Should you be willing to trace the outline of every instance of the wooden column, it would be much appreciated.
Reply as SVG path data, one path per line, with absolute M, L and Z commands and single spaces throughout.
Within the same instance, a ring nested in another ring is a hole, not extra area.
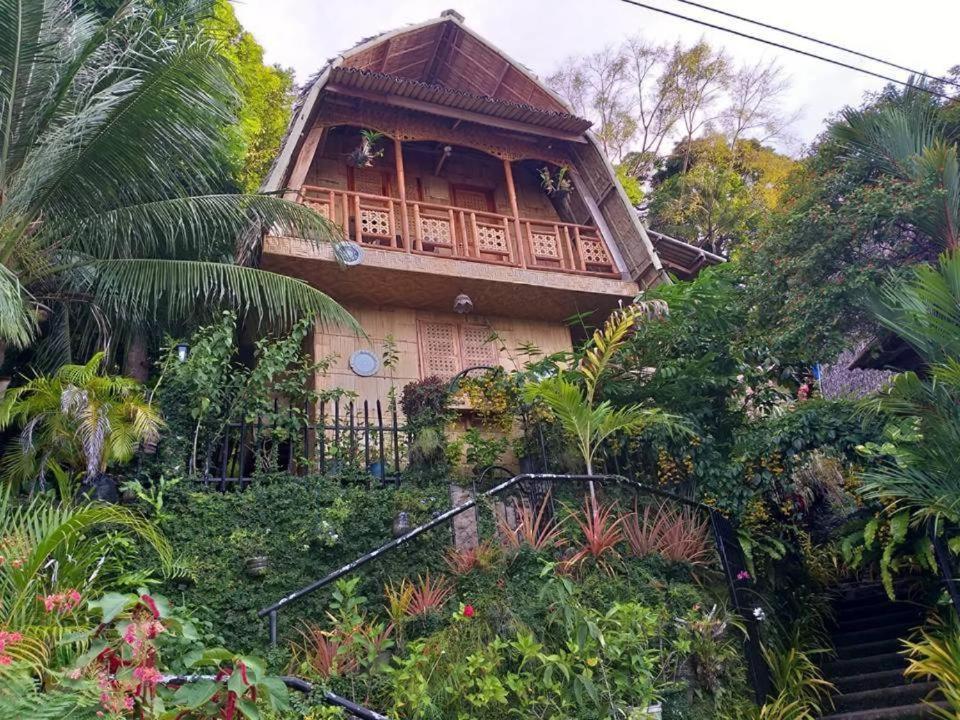
M 401 232 L 399 233 L 403 239 L 405 251 L 409 253 L 412 249 L 413 239 L 409 236 L 410 230 L 406 197 L 406 189 L 404 168 L 402 154 L 402 143 L 398 138 L 394 138 L 393 142 L 394 146 L 395 166 L 398 194 L 400 202 L 400 214 Z
M 504 159 L 503 164 L 509 200 L 514 221 L 515 232 L 520 263 L 521 267 L 526 268 L 526 256 L 525 245 L 521 225 L 516 192 L 512 170 L 512 162 L 508 159 Z
M 304 142 L 299 155 L 290 176 L 284 198 L 293 201 L 300 199 L 300 192 L 315 156 L 322 151 L 323 143 L 326 138 L 326 128 L 318 125 L 312 128 Z

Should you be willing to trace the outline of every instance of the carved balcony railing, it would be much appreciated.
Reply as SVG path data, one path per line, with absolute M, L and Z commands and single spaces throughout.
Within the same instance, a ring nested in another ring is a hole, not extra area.
M 418 201 L 406 201 L 405 206 L 399 199 L 364 193 L 304 185 L 300 195 L 301 201 L 344 228 L 348 237 L 359 244 L 390 250 L 508 266 L 613 277 L 619 277 L 609 249 L 596 227 L 531 218 L 520 218 L 472 209 Z

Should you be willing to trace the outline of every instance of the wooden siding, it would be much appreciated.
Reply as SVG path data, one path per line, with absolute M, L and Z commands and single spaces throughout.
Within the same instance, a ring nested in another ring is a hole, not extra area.
M 422 363 L 418 326 L 430 323 L 455 325 L 466 323 L 488 332 L 493 331 L 501 335 L 508 350 L 495 352 L 500 365 L 511 370 L 516 369 L 515 363 L 523 363 L 525 359 L 517 356 L 513 349 L 524 343 L 533 343 L 545 354 L 572 349 L 570 330 L 564 323 L 496 317 L 463 316 L 452 313 L 429 312 L 403 308 L 348 306 L 349 310 L 362 326 L 368 337 L 358 337 L 348 331 L 332 328 L 317 328 L 313 337 L 314 357 L 319 358 L 337 355 L 327 375 L 317 377 L 317 387 L 324 389 L 340 388 L 358 393 L 360 402 L 386 398 L 393 382 L 399 392 L 406 383 L 421 379 Z M 368 378 L 358 377 L 349 367 L 349 356 L 356 350 L 365 349 L 382 358 L 387 336 L 394 337 L 399 360 L 391 381 L 390 371 L 382 367 L 375 376 Z M 474 359 L 482 354 L 475 348 L 468 348 L 467 354 Z

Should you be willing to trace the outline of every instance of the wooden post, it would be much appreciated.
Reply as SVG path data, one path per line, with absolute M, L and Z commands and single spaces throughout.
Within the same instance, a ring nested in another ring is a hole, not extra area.
M 411 252 L 413 242 L 406 236 L 410 233 L 406 195 L 405 175 L 402 154 L 402 143 L 398 138 L 394 138 L 395 168 L 398 188 L 398 194 L 400 202 L 400 212 L 401 232 L 399 233 L 403 239 L 406 252 Z
M 512 170 L 512 162 L 508 159 L 504 159 L 503 162 L 506 182 L 509 200 L 514 221 L 514 225 L 520 262 L 521 267 L 526 268 L 526 253 L 524 249 L 524 243 L 516 192 Z

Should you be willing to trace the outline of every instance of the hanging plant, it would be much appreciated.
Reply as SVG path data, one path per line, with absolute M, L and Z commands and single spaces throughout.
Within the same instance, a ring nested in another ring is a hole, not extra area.
M 569 171 L 565 165 L 560 167 L 553 173 L 548 166 L 543 166 L 538 172 L 541 183 L 541 187 L 546 194 L 561 201 L 567 197 L 573 189 L 572 183 L 568 175 Z
M 347 157 L 348 164 L 356 168 L 365 168 L 373 166 L 375 159 L 384 156 L 384 150 L 379 146 L 379 142 L 383 139 L 383 134 L 372 130 L 362 130 L 360 133 L 361 138 L 360 145 L 349 153 Z

